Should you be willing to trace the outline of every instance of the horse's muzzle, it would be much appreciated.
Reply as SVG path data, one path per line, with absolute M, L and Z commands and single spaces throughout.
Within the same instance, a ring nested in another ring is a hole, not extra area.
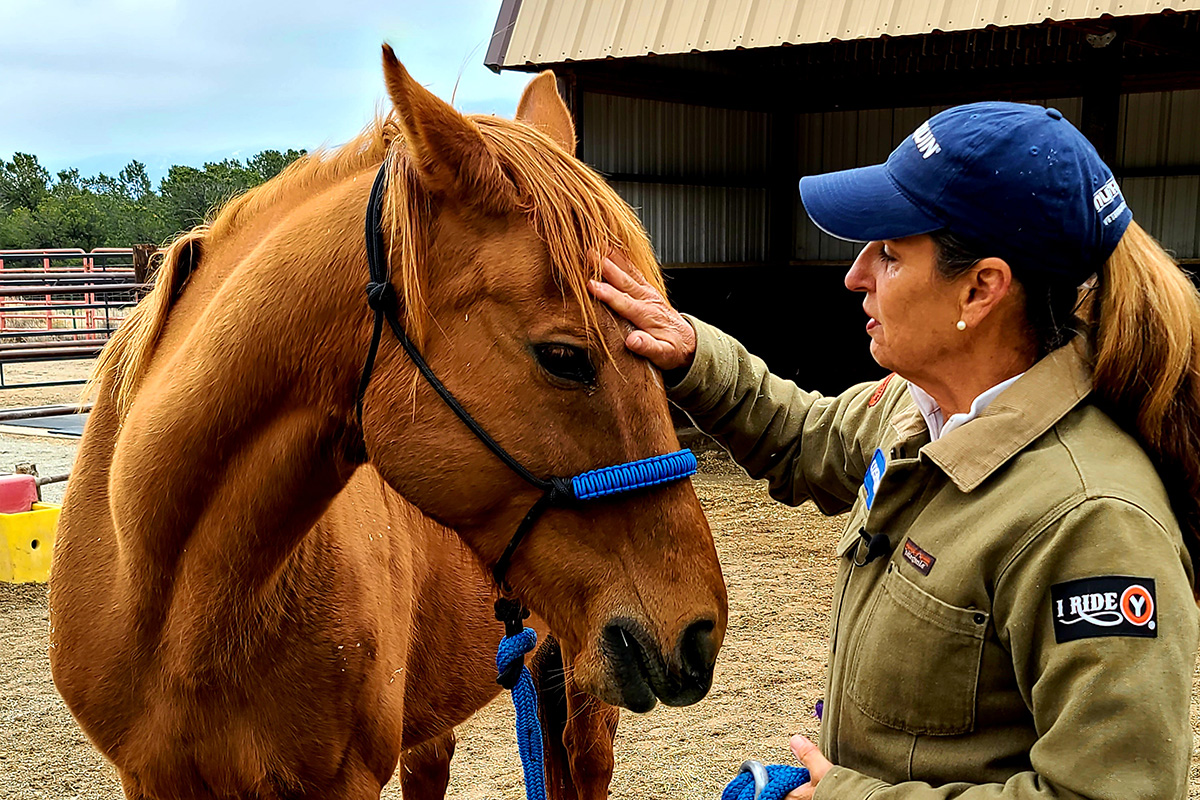
M 665 655 L 639 622 L 626 618 L 614 618 L 602 631 L 601 650 L 607 658 L 620 704 L 635 712 L 650 711 L 659 699 L 669 706 L 686 706 L 701 700 L 711 687 L 714 664 L 719 644 L 714 634 L 715 622 L 706 618 L 696 619 L 683 631 L 672 653 Z

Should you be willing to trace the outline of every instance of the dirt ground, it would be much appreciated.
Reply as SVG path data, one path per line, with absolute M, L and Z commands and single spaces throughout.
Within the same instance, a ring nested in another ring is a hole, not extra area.
M 712 527 L 730 594 L 730 624 L 711 693 L 698 705 L 681 710 L 660 706 L 647 715 L 623 714 L 616 742 L 616 772 L 611 792 L 612 797 L 667 800 L 717 797 L 744 757 L 788 764 L 787 736 L 795 731 L 816 738 L 818 724 L 811 712 L 822 691 L 835 560 L 833 552 L 841 520 L 822 517 L 809 503 L 795 510 L 770 501 L 762 484 L 754 482 L 719 453 L 705 452 L 695 485 Z M 48 670 L 46 587 L 0 584 L 0 799 L 117 800 L 122 796 L 115 772 L 87 742 L 56 693 Z M 524 797 L 508 699 L 503 696 L 461 727 L 448 796 L 472 800 Z M 66 470 L 74 456 L 75 441 L 0 432 L 0 471 L 19 461 L 35 461 L 43 474 Z M 76 389 L 10 391 L 0 395 L 2 408 L 74 400 Z M 1200 760 L 1194 754 L 1190 798 L 1200 798 Z M 1194 688 L 1192 706 L 1194 751 L 1200 717 Z M 382 793 L 391 800 L 401 798 L 397 781 Z M 1200 688 L 1199 669 L 1193 686 Z

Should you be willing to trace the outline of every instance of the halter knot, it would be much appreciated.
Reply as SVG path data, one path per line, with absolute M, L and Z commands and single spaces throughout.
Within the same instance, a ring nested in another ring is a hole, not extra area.
M 559 477 L 551 477 L 546 480 L 549 485 L 547 489 L 548 503 L 553 506 L 562 507 L 574 503 L 577 499 L 572 479 Z
M 370 308 L 375 311 L 383 311 L 395 303 L 396 296 L 395 288 L 390 281 L 382 282 L 376 282 L 372 281 L 367 283 L 366 292 Z
M 499 684 L 510 690 L 516 717 L 516 733 L 526 791 L 526 800 L 546 800 L 545 775 L 542 734 L 537 711 L 537 692 L 530 672 L 524 663 L 525 655 L 535 648 L 537 641 L 537 634 L 531 628 L 524 628 L 501 639 L 496 660 Z
M 497 682 L 506 689 L 511 691 L 517 684 L 520 679 L 525 668 L 525 655 L 535 648 L 537 640 L 536 632 L 529 628 L 524 628 L 514 635 L 507 635 L 502 639 L 497 653 L 496 662 L 498 675 Z

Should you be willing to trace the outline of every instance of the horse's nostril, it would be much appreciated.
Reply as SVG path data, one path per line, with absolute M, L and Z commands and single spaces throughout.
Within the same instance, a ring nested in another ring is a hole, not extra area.
M 689 705 L 701 699 L 710 688 L 718 644 L 714 635 L 715 623 L 710 617 L 694 620 L 680 636 L 672 654 L 663 653 L 641 624 L 632 620 L 619 618 L 612 620 L 603 630 L 600 642 L 616 686 L 620 687 L 620 704 L 636 711 L 648 711 L 658 699 L 671 706 Z
M 719 647 L 713 634 L 715 623 L 710 619 L 699 619 L 688 626 L 681 636 L 679 644 L 680 663 L 685 674 L 698 679 L 707 679 L 711 674 Z
M 648 658 L 638 635 L 642 628 L 630 620 L 616 619 L 603 629 L 602 640 L 604 649 L 609 657 L 610 667 L 623 695 L 621 704 L 636 712 L 649 711 L 656 703 L 656 691 L 652 685 Z

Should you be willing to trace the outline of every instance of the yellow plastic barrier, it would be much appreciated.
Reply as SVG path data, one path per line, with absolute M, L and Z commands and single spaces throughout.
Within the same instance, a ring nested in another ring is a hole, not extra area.
M 55 535 L 60 509 L 56 504 L 34 503 L 31 511 L 7 514 L 0 513 L 0 581 L 14 583 L 45 582 L 48 578 Z

